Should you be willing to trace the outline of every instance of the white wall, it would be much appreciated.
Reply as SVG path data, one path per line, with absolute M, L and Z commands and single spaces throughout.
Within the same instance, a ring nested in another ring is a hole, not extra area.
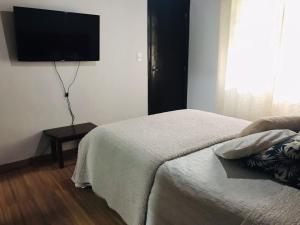
M 147 0 L 28 0 L 0 0 L 1 17 L 0 28 L 0 165 L 32 157 L 39 152 L 43 152 L 47 146 L 40 142 L 41 133 L 43 129 L 67 125 L 71 122 L 58 80 L 51 63 L 33 63 L 17 62 L 13 56 L 14 50 L 11 21 L 5 12 L 12 11 L 12 5 L 97 14 L 101 15 L 101 62 L 82 63 L 77 81 L 72 90 L 71 99 L 78 123 L 89 121 L 100 124 L 126 119 L 147 114 L 147 62 L 146 58 L 141 62 L 136 62 L 136 52 L 142 52 L 145 58 L 147 54 Z M 71 80 L 75 67 L 75 63 L 59 63 L 59 68 L 66 82 Z
M 216 112 L 217 84 L 218 60 L 219 30 L 220 8 L 220 4 L 221 0 L 191 0 L 190 30 L 190 41 L 188 91 L 188 107 L 191 108 L 209 111 Z

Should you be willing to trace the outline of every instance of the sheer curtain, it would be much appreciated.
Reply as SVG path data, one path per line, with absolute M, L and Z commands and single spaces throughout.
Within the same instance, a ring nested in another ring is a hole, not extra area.
M 291 115 L 300 114 L 300 56 L 300 0 L 222 0 L 220 32 L 220 41 L 218 99 L 219 110 L 223 114 L 242 118 L 252 120 L 265 116 L 276 115 Z

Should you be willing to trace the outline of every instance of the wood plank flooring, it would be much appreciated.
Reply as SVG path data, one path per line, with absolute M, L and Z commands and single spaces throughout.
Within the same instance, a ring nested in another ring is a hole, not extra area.
M 64 169 L 58 169 L 56 164 L 52 164 L 40 166 L 28 167 L 1 174 L 0 175 L 0 225 L 126 225 L 116 212 L 112 211 L 107 205 L 105 201 L 94 194 L 91 189 L 76 189 L 70 179 L 75 165 L 75 159 L 68 161 Z

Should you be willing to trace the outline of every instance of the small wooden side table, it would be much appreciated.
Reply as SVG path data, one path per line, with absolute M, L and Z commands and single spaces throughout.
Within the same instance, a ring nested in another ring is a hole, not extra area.
M 97 127 L 95 124 L 91 123 L 83 123 L 85 124 L 80 124 L 57 128 L 45 130 L 43 131 L 45 135 L 49 138 L 50 138 L 51 146 L 52 156 L 55 161 L 58 159 L 59 167 L 62 168 L 64 167 L 64 160 L 63 156 L 62 145 L 64 142 L 77 140 L 81 139 L 89 132 L 96 127 Z

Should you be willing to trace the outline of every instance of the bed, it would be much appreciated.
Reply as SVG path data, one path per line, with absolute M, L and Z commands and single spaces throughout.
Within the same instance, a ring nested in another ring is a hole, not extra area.
M 105 199 L 110 207 L 118 212 L 128 225 L 146 225 L 225 224 L 246 224 L 252 218 L 257 221 L 263 220 L 258 213 L 253 213 L 256 204 L 262 202 L 261 211 L 265 208 L 261 199 L 266 199 L 274 193 L 280 193 L 279 190 L 285 190 L 282 186 L 258 175 L 241 170 L 243 169 L 229 167 L 225 171 L 224 164 L 212 152 L 210 148 L 216 144 L 235 138 L 238 133 L 250 123 L 247 121 L 196 110 L 180 110 L 177 111 L 142 117 L 103 126 L 92 131 L 80 143 L 77 163 L 72 179 L 77 187 L 91 186 L 94 192 Z M 229 176 L 231 172 L 240 177 L 234 178 Z

